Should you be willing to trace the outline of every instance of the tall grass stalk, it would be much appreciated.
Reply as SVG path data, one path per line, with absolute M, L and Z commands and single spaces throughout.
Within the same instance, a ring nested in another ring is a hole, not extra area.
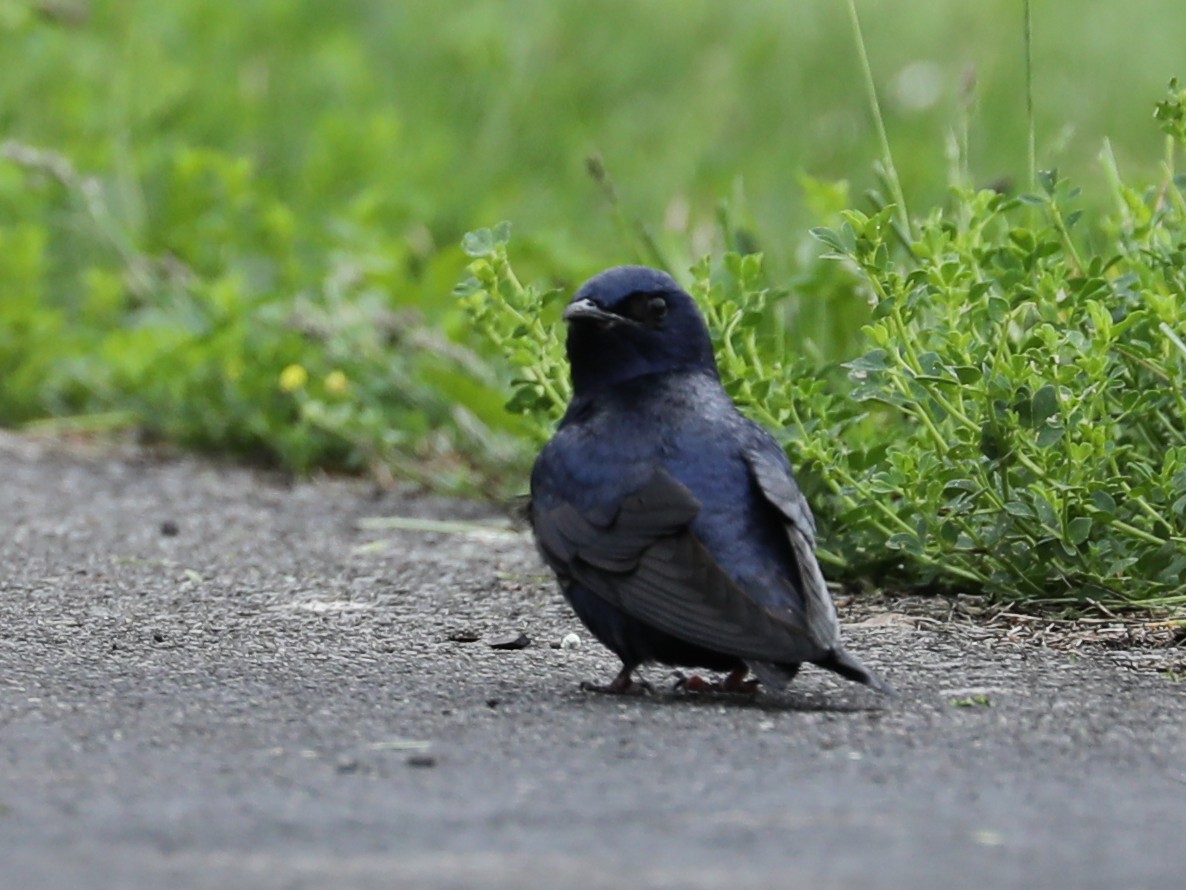
M 876 129 L 888 187 L 891 193 L 891 197 L 897 208 L 897 214 L 902 231 L 909 237 L 913 237 L 911 226 L 904 195 L 891 150 L 861 27 L 854 0 L 848 0 L 847 5 L 858 55 L 861 65 L 869 103 Z
M 1028 190 L 1032 193 L 1037 189 L 1036 129 L 1033 92 L 1032 12 L 1030 0 L 1024 0 L 1024 42 L 1027 139 L 1027 165 L 1029 178 Z

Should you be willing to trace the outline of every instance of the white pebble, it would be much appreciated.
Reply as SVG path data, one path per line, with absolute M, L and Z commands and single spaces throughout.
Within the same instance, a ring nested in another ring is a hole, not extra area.
M 579 648 L 581 644 L 581 638 L 575 633 L 569 633 L 563 637 L 560 644 L 560 648 L 566 650 Z

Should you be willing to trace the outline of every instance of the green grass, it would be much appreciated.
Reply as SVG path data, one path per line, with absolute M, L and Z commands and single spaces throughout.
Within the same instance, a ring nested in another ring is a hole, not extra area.
M 460 244 L 464 232 L 507 218 L 515 224 L 515 264 L 523 278 L 569 286 L 610 264 L 658 255 L 684 280 L 701 256 L 728 248 L 761 249 L 768 280 L 790 290 L 781 344 L 820 365 L 857 355 L 870 306 L 852 272 L 821 260 L 810 226 L 836 226 L 848 206 L 870 209 L 866 191 L 887 191 L 873 164 L 883 155 L 848 11 L 833 0 L 800 2 L 485 2 L 223 3 L 183 0 L 168 3 L 0 0 L 0 343 L 0 423 L 92 430 L 128 424 L 182 443 L 273 460 L 298 471 L 324 465 L 418 476 L 437 486 L 517 489 L 532 424 L 502 410 L 510 377 L 503 356 L 475 334 L 451 289 L 467 261 Z M 1019 3 L 939 1 L 906 12 L 901 4 L 856 3 L 900 187 L 917 217 L 950 201 L 947 185 L 1026 184 L 1030 175 L 1023 24 Z M 1088 14 L 1073 0 L 1048 0 L 1033 7 L 1033 129 L 1037 161 L 1083 184 L 1085 208 L 1107 207 L 1112 194 L 1096 158 L 1106 135 L 1125 178 L 1153 182 L 1163 155 L 1148 109 L 1178 65 L 1186 8 L 1173 0 L 1096 4 Z M 609 179 L 590 177 L 588 158 L 598 157 Z

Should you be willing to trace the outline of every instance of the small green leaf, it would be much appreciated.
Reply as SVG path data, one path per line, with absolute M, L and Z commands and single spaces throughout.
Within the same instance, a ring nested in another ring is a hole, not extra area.
M 981 426 L 979 446 L 982 454 L 990 460 L 998 460 L 1008 451 L 999 431 L 993 423 L 987 422 Z
M 892 314 L 893 310 L 897 303 L 896 297 L 888 297 L 878 301 L 874 308 L 871 316 L 873 320 L 880 320 Z
M 501 221 L 493 227 L 491 234 L 492 240 L 494 245 L 505 245 L 510 241 L 512 225 L 510 221 Z
M 971 479 L 954 479 L 946 483 L 944 487 L 945 492 L 949 490 L 954 491 L 977 492 L 981 490 L 981 486 L 976 482 Z
M 888 549 L 904 551 L 916 555 L 922 554 L 924 548 L 920 539 L 915 535 L 908 533 L 896 533 L 887 540 L 885 545 Z
M 838 254 L 846 254 L 847 251 L 838 234 L 832 229 L 824 227 L 814 227 L 809 230 L 810 234 L 819 241 L 827 246 Z
M 990 319 L 997 323 L 1001 323 L 1008 317 L 1009 309 L 1009 303 L 1004 298 L 994 295 L 989 297 L 987 305 Z
M 1115 499 L 1107 492 L 1102 490 L 1097 490 L 1091 493 L 1090 499 L 1096 510 L 1103 514 L 1108 518 L 1112 517 L 1116 514 L 1117 506 Z
M 844 364 L 844 367 L 856 372 L 871 372 L 884 371 L 889 367 L 888 352 L 884 349 L 875 349 L 861 357 Z
M 1004 508 L 1009 515 L 1027 519 L 1035 518 L 1036 514 L 1031 506 L 1020 501 L 1014 500 L 1005 503 Z
M 1048 423 L 1039 429 L 1035 441 L 1039 448 L 1046 449 L 1051 448 L 1062 440 L 1065 432 L 1064 428 L 1058 424 Z
M 1078 517 L 1070 521 L 1067 526 L 1067 540 L 1073 545 L 1078 546 L 1082 544 L 1087 540 L 1091 533 L 1093 523 L 1091 517 Z
M 961 531 L 958 523 L 954 521 L 949 520 L 942 523 L 939 528 L 939 537 L 942 542 L 949 547 L 954 547 L 959 538 Z
M 1051 417 L 1058 412 L 1058 399 L 1056 387 L 1047 383 L 1034 393 L 1032 399 L 1031 424 L 1036 427 L 1043 424 Z
M 488 256 L 494 251 L 495 240 L 492 232 L 488 227 L 465 233 L 462 240 L 462 249 L 468 256 L 477 258 Z

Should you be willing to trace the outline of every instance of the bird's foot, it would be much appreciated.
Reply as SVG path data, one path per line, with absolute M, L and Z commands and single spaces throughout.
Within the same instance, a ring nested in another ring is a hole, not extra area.
M 633 668 L 624 668 L 609 684 L 597 684 L 587 681 L 581 682 L 580 687 L 582 691 L 616 695 L 646 694 L 654 691 L 650 684 L 643 680 L 635 680 L 632 676 Z
M 674 679 L 672 691 L 678 693 L 696 692 L 695 693 L 716 691 L 719 684 L 714 681 L 709 681 L 696 674 L 689 676 L 679 671 L 673 673 Z
M 743 667 L 731 672 L 721 683 L 721 691 L 734 694 L 755 695 L 759 688 L 759 681 L 755 678 L 747 679 L 748 669 Z
M 676 672 L 676 680 L 672 690 L 677 692 L 718 693 L 749 695 L 754 695 L 758 692 L 759 682 L 755 679 L 746 679 L 747 668 L 738 668 L 729 674 L 722 680 L 708 681 L 698 675 L 686 676 L 680 672 Z

